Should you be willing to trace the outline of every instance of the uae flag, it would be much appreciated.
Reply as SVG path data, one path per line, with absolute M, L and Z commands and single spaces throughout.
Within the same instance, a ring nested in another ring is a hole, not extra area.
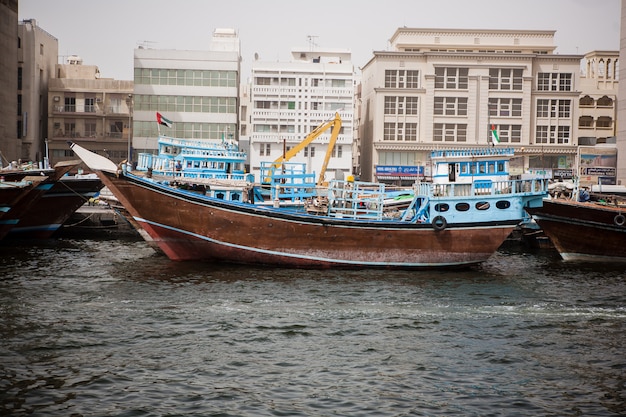
M 158 112 L 156 114 L 158 124 L 166 126 L 170 128 L 172 127 L 172 121 L 168 119 L 163 116 Z
M 500 140 L 497 132 L 496 127 L 493 123 L 491 126 L 491 134 L 492 144 L 495 145 L 498 143 L 500 143 Z

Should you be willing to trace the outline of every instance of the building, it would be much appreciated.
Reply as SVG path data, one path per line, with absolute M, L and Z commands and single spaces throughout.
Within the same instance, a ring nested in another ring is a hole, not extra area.
M 248 133 L 250 144 L 249 156 L 251 171 L 259 181 L 261 162 L 271 162 L 281 157 L 286 150 L 300 143 L 317 127 L 333 119 L 338 112 L 342 120 L 342 127 L 335 146 L 332 150 L 325 177 L 327 181 L 337 177 L 345 177 L 352 173 L 352 156 L 354 101 L 354 68 L 349 50 L 321 48 L 293 48 L 291 62 L 268 62 L 254 61 L 252 69 Z M 306 173 L 319 173 L 327 152 L 331 130 L 330 128 L 288 162 L 306 164 Z
M 616 142 L 617 128 L 617 113 L 619 80 L 618 76 L 619 68 L 619 51 L 593 51 L 585 54 L 581 65 L 579 111 L 578 128 L 577 133 L 579 149 L 577 154 L 579 185 L 586 186 L 600 183 L 613 185 L 618 183 L 617 174 L 617 146 Z
M 216 29 L 212 36 L 209 49 L 204 51 L 168 50 L 151 49 L 140 47 L 134 51 L 133 133 L 132 146 L 136 152 L 154 152 L 157 148 L 157 140 L 159 132 L 172 137 L 220 140 L 224 138 L 237 140 L 240 72 L 240 41 L 235 31 L 231 29 Z M 159 126 L 156 122 L 157 111 L 173 123 L 172 127 Z
M 618 88 L 617 122 L 617 145 L 618 155 L 617 170 L 618 184 L 626 185 L 626 83 L 622 83 Z M 619 57 L 626 57 L 626 2 L 622 1 L 621 3 L 620 46 Z
M 554 54 L 554 31 L 520 30 L 481 30 L 398 28 L 391 39 L 389 51 L 378 51 L 362 69 L 360 139 L 361 178 L 365 180 L 377 180 L 408 185 L 418 177 L 429 175 L 429 153 L 435 149 L 479 147 L 491 145 L 493 129 L 499 136 L 499 146 L 513 147 L 518 157 L 512 162 L 511 173 L 521 174 L 526 168 L 545 171 L 573 169 L 576 156 L 579 89 L 579 72 L 581 56 Z
M 118 163 L 127 158 L 130 136 L 131 114 L 129 104 L 129 97 L 134 89 L 132 81 L 127 81 L 101 78 L 98 67 L 94 65 L 83 65 L 82 58 L 70 55 L 65 64 L 57 64 L 54 75 L 49 81 L 48 92 L 48 128 L 49 134 L 47 143 L 51 164 L 64 160 L 72 160 L 76 159 L 66 142 L 72 141 L 90 150 L 110 158 Z
M 4 23 L 0 24 L 0 56 L 4 57 L 0 61 L 0 168 L 21 157 L 21 143 L 18 137 L 18 121 L 16 113 L 17 103 L 18 73 L 16 60 L 7 57 L 18 57 L 18 0 L 2 0 L 0 4 L 0 21 Z
M 17 140 L 13 153 L 23 161 L 43 162 L 46 157 L 45 142 L 48 135 L 48 104 L 47 95 L 49 79 L 53 76 L 58 57 L 58 40 L 37 25 L 36 20 L 30 19 L 18 23 L 17 99 Z

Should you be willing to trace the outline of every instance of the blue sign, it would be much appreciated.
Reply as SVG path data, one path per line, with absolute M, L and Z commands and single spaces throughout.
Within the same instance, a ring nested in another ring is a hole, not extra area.
M 397 166 L 381 165 L 377 165 L 376 168 L 376 175 L 404 176 L 424 176 L 424 166 Z

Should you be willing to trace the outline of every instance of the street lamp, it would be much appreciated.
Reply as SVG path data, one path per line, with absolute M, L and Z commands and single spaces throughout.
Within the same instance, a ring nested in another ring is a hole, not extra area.
M 128 146 L 127 159 L 129 166 L 131 163 L 132 158 L 131 149 L 131 130 L 133 103 L 133 95 L 129 93 L 126 101 L 127 101 L 128 110 L 129 114 L 128 131 Z

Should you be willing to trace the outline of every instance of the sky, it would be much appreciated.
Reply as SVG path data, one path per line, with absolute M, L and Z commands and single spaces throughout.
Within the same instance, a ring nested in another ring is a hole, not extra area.
M 373 51 L 389 50 L 389 41 L 398 27 L 462 29 L 555 30 L 556 54 L 583 54 L 595 50 L 619 50 L 621 6 L 621 0 L 315 0 L 311 1 L 293 0 L 113 0 L 19 0 L 18 20 L 36 18 L 38 26 L 58 39 L 60 62 L 69 55 L 80 55 L 85 65 L 98 65 L 102 77 L 123 80 L 133 80 L 133 51 L 140 46 L 158 49 L 207 50 L 214 30 L 218 28 L 236 29 L 241 42 L 242 80 L 247 80 L 256 53 L 261 61 L 290 61 L 292 48 L 310 48 L 312 44 L 322 48 L 349 49 L 357 71 L 371 59 Z

